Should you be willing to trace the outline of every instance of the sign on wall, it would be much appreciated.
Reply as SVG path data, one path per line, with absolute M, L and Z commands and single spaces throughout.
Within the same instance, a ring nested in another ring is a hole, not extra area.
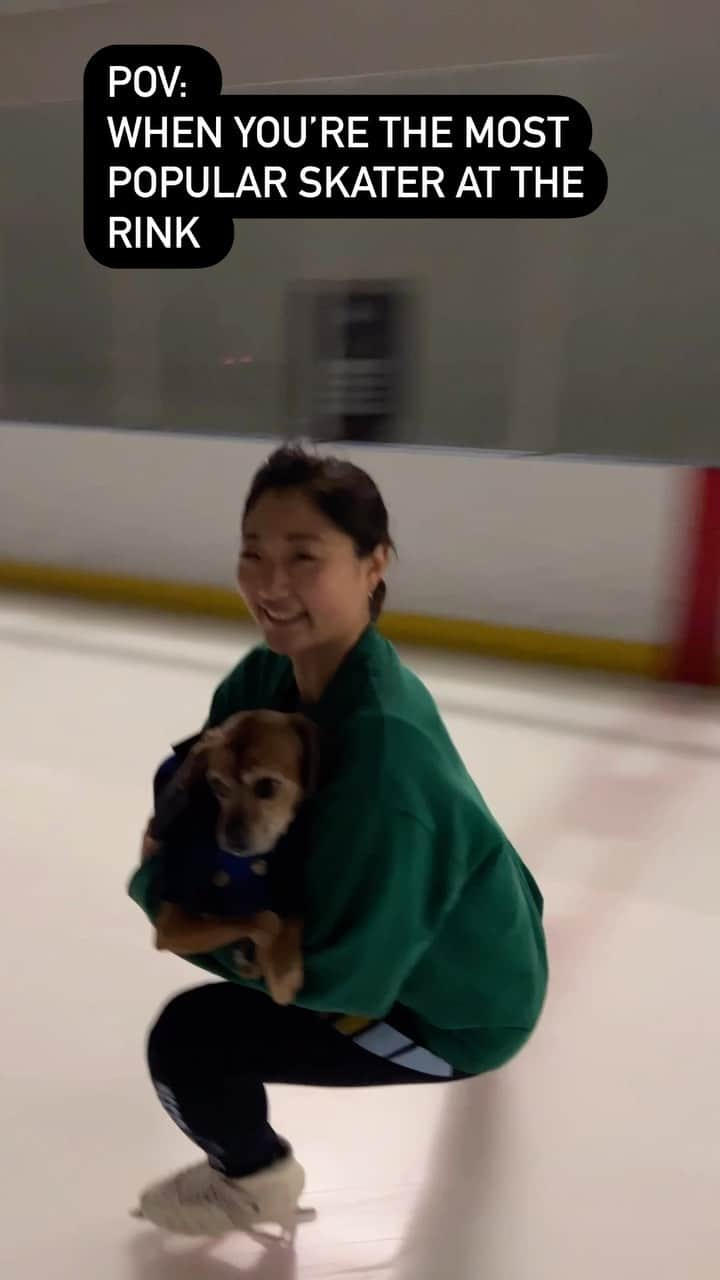
M 358 282 L 304 284 L 291 296 L 289 345 L 290 391 L 290 417 L 293 428 L 316 438 L 367 441 L 392 440 L 396 436 L 407 387 L 410 303 L 408 290 L 397 283 Z

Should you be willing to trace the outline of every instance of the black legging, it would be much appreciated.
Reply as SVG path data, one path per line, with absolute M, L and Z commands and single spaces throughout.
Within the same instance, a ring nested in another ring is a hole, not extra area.
M 280 1007 L 262 992 L 231 983 L 213 983 L 180 994 L 167 1005 L 149 1035 L 148 1060 L 151 1076 L 162 1105 L 185 1134 L 209 1156 L 211 1165 L 230 1177 L 245 1177 L 267 1166 L 288 1149 L 269 1124 L 265 1083 L 330 1087 L 360 1087 L 437 1082 L 438 1078 L 401 1066 L 360 1047 L 319 1016 L 296 1006 Z

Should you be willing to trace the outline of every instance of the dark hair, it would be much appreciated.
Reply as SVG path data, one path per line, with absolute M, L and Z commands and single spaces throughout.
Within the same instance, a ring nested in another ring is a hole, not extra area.
M 380 545 L 395 551 L 395 546 L 389 532 L 388 512 L 376 484 L 366 472 L 351 463 L 335 457 L 310 454 L 301 444 L 287 444 L 275 451 L 255 474 L 246 500 L 243 521 L 266 492 L 293 489 L 302 491 L 321 513 L 352 540 L 358 557 L 367 557 Z M 379 618 L 386 596 L 386 583 L 381 579 L 370 600 L 370 615 L 373 623 Z

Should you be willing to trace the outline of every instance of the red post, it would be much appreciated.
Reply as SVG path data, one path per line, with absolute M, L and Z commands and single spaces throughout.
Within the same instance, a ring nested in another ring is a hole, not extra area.
M 693 490 L 688 544 L 683 563 L 680 590 L 681 605 L 678 632 L 671 662 L 671 678 L 679 682 L 708 686 L 718 684 L 718 623 L 720 616 L 720 468 L 709 468 L 693 473 Z

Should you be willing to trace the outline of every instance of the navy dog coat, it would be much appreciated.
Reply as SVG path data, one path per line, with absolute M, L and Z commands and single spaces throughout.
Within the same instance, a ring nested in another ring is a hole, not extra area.
M 163 900 L 180 906 L 190 914 L 242 918 L 264 910 L 275 910 L 281 917 L 302 914 L 301 892 L 306 836 L 306 824 L 302 808 L 286 834 L 268 854 L 241 856 L 227 853 L 218 846 L 215 833 L 219 812 L 218 801 L 203 777 L 186 793 L 167 793 L 168 785 L 192 748 L 202 735 L 198 734 L 172 747 L 174 753 L 162 762 L 155 774 L 153 784 L 155 814 L 149 833 L 162 842 L 161 896 Z

